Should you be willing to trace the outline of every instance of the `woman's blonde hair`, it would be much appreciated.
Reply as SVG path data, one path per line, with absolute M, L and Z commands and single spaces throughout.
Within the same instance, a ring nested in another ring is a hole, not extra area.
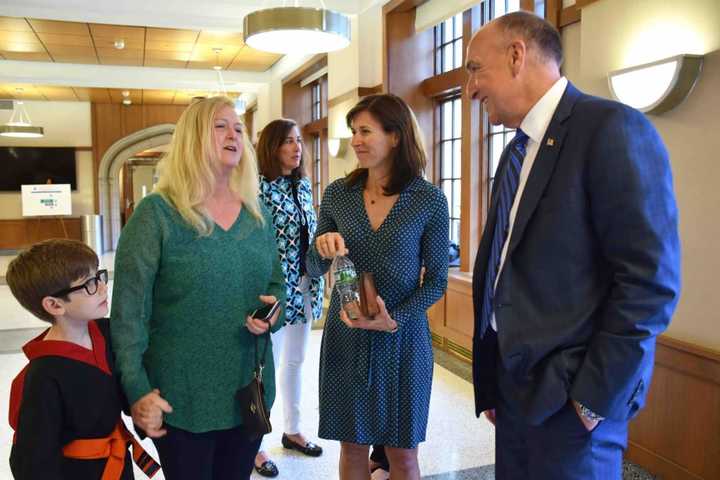
M 219 96 L 195 101 L 182 113 L 174 131 L 169 150 L 158 165 L 159 179 L 155 190 L 165 197 L 178 211 L 180 215 L 202 235 L 209 235 L 215 225 L 203 205 L 213 192 L 217 174 L 214 167 L 219 162 L 214 139 L 214 118 L 218 111 L 226 106 L 234 108 L 233 102 L 227 97 Z M 240 162 L 231 174 L 230 188 L 238 197 L 259 223 L 264 224 L 258 201 L 259 187 L 257 163 L 254 150 L 243 123 L 242 128 L 243 151 Z

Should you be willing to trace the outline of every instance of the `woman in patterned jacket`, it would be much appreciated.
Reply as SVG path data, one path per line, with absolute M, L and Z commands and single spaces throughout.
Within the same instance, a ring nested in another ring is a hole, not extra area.
M 275 364 L 279 366 L 279 388 L 283 391 L 284 405 L 284 433 L 282 437 L 283 446 L 313 457 L 322 455 L 322 448 L 308 440 L 300 431 L 301 370 L 307 348 L 311 324 L 322 314 L 323 277 L 311 279 L 306 275 L 305 260 L 306 253 L 313 239 L 316 227 L 316 217 L 313 207 L 311 184 L 304 171 L 304 147 L 301 134 L 295 120 L 279 119 L 271 122 L 263 129 L 257 147 L 260 176 L 260 198 L 271 212 L 282 266 L 285 275 L 287 291 L 285 327 L 272 337 Z M 262 449 L 255 458 L 255 469 L 262 475 L 274 478 L 278 473 L 277 468 Z

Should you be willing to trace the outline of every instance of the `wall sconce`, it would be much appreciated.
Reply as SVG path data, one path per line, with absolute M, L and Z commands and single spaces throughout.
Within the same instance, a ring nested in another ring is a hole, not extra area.
M 648 114 L 659 114 L 669 110 L 680 104 L 688 95 L 696 83 L 702 68 L 703 56 L 697 55 L 683 54 L 646 64 L 614 71 L 608 74 L 609 85 L 612 96 L 619 101 Z
M 329 154 L 333 157 L 344 157 L 349 143 L 349 138 L 328 138 L 328 148 Z

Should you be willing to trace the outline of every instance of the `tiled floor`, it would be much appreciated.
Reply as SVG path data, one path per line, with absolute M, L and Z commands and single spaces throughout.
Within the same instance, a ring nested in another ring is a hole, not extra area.
M 469 366 L 449 355 L 437 351 L 436 356 L 427 440 L 419 446 L 420 467 L 425 480 L 494 480 L 493 465 L 495 444 L 493 427 L 484 419 L 475 419 Z M 8 287 L 2 284 L 9 258 L 0 254 L 0 416 L 0 480 L 11 479 L 8 462 L 12 433 L 6 421 L 8 397 L 11 380 L 25 364 L 25 359 L 18 348 L 28 339 L 38 334 L 46 324 L 34 318 L 22 309 L 12 297 Z M 309 458 L 293 451 L 284 450 L 280 443 L 282 411 L 282 402 L 277 399 L 272 411 L 272 419 L 276 429 L 266 439 L 266 449 L 280 469 L 280 479 L 307 479 L 330 480 L 338 478 L 337 469 L 339 450 L 337 442 L 316 440 L 326 450 L 320 458 Z M 314 437 L 318 420 L 317 376 L 321 330 L 313 330 L 311 337 L 310 353 L 304 367 L 303 432 Z M 641 480 L 653 478 L 631 465 L 627 465 L 624 479 Z M 112 255 L 105 254 L 101 263 L 112 270 Z M 143 444 L 154 453 L 152 445 L 147 439 Z M 253 479 L 264 478 L 253 473 Z M 142 474 L 136 473 L 138 479 L 145 478 Z M 154 479 L 163 480 L 161 473 Z

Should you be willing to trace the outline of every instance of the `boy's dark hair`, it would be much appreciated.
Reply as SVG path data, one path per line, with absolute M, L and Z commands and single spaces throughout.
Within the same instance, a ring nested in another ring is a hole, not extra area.
M 90 247 L 76 240 L 56 239 L 51 239 L 38 243 L 23 251 L 14 259 L 9 264 L 6 275 L 6 279 L 13 295 L 23 307 L 40 319 L 52 324 L 55 320 L 53 316 L 44 309 L 42 305 L 43 298 L 67 288 L 74 282 L 88 275 L 98 267 L 98 257 Z
M 398 138 L 398 146 L 394 149 L 389 181 L 384 188 L 385 195 L 393 195 L 399 193 L 415 178 L 422 176 L 426 163 L 426 158 L 421 139 L 416 136 L 421 134 L 417 129 L 414 115 L 405 101 L 393 94 L 376 94 L 363 97 L 346 115 L 346 123 L 349 128 L 355 117 L 362 112 L 367 111 L 380 124 L 386 133 L 395 133 Z M 365 184 L 368 173 L 367 169 L 357 168 L 346 177 L 348 185 Z

